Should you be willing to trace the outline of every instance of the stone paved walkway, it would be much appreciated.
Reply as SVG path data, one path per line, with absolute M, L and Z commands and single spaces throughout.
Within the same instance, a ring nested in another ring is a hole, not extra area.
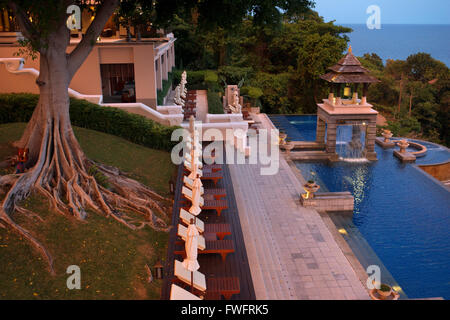
M 281 154 L 279 173 L 272 176 L 260 176 L 260 165 L 229 165 L 238 208 L 254 286 L 257 299 L 369 299 L 369 295 L 316 210 L 302 208 L 298 199 L 302 186 Z

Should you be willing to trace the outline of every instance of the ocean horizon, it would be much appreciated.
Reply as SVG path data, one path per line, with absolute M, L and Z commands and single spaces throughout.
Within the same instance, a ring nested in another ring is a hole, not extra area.
M 400 60 L 406 60 L 409 55 L 421 52 L 429 53 L 434 58 L 450 66 L 450 41 L 448 40 L 450 33 L 450 24 L 443 25 L 439 24 L 382 24 L 380 29 L 369 30 L 365 24 L 339 24 L 346 27 L 352 28 L 353 32 L 347 34 L 350 40 L 354 55 L 361 56 L 367 53 L 375 53 L 381 57 L 385 64 L 387 59 Z

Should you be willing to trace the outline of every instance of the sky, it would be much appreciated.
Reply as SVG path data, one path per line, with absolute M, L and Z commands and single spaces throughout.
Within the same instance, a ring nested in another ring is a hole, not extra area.
M 370 15 L 366 13 L 367 8 L 372 5 L 376 5 L 380 7 L 381 19 L 381 23 L 388 24 L 450 24 L 450 0 L 315 0 L 316 5 L 315 9 L 327 22 L 335 19 L 338 24 L 365 24 Z

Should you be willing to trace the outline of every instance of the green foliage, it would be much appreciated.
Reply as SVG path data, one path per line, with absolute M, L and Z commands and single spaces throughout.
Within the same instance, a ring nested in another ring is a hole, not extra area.
M 111 107 L 103 107 L 89 102 L 85 100 L 71 99 L 70 100 L 70 116 L 72 125 L 107 133 L 118 136 L 135 143 L 152 148 L 162 150 L 170 151 L 175 143 L 171 141 L 171 135 L 175 127 L 166 127 L 142 116 Z M 31 117 L 38 100 L 38 95 L 32 94 L 0 94 L 0 123 L 17 122 L 28 122 Z
M 288 86 L 290 77 L 289 73 L 272 74 L 263 72 L 259 72 L 251 81 L 252 86 L 259 88 L 261 88 L 264 94 L 260 98 L 262 105 L 262 112 L 269 113 L 291 113 L 292 111 L 290 102 L 288 96 Z
M 421 126 L 419 122 L 416 118 L 412 117 L 405 117 L 398 121 L 388 121 L 388 125 L 387 128 L 392 132 L 394 136 L 403 137 L 413 136 L 419 132 L 420 132 Z
M 89 168 L 88 173 L 88 174 L 94 177 L 97 183 L 104 187 L 108 189 L 110 186 L 108 180 L 108 178 L 100 171 L 98 169 L 95 165 L 93 165 Z
M 385 284 L 381 284 L 380 286 L 380 290 L 383 292 L 387 292 L 391 291 L 391 287 L 390 286 Z
M 247 79 L 247 78 L 252 76 L 252 68 L 247 67 L 225 66 L 221 66 L 218 70 L 218 75 L 229 85 L 236 85 L 243 79 Z
M 205 82 L 205 73 L 208 71 L 202 70 L 193 71 L 189 70 L 186 70 L 187 76 L 187 89 L 192 90 L 200 90 L 207 89 Z M 181 81 L 181 75 L 184 70 L 175 70 L 173 73 L 173 81 L 174 85 L 178 85 Z
M 247 96 L 251 99 L 258 99 L 264 94 L 261 88 L 249 86 L 245 86 L 241 88 L 240 93 L 243 96 Z
M 217 92 L 220 91 L 219 78 L 217 72 L 216 72 L 212 70 L 206 70 L 204 74 L 204 82 L 209 91 L 213 91 Z
M 163 105 L 164 101 L 164 99 L 166 96 L 169 90 L 172 86 L 172 74 L 170 71 L 168 74 L 168 78 L 166 81 L 165 78 L 162 82 L 162 90 L 157 90 L 157 104 L 159 105 Z
M 222 114 L 224 113 L 223 106 L 221 99 L 221 93 L 212 90 L 208 90 L 207 93 L 208 109 L 208 113 L 213 114 Z
M 443 74 L 447 73 L 448 69 L 445 64 L 437 60 L 432 58 L 430 54 L 424 53 L 418 53 L 409 56 L 406 61 L 406 65 L 408 72 L 409 76 L 415 80 L 424 81 L 429 81 L 439 77 Z

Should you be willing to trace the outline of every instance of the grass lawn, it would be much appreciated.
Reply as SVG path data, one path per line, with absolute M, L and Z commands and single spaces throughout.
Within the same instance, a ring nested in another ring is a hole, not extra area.
M 151 283 L 147 282 L 146 264 L 151 268 L 157 260 L 165 258 L 167 248 L 168 234 L 154 231 L 147 226 L 141 230 L 133 231 L 112 219 L 108 219 L 98 214 L 90 213 L 86 221 L 81 222 L 73 218 L 60 215 L 48 209 L 48 204 L 35 194 L 21 204 L 26 208 L 39 214 L 43 221 L 17 213 L 13 215 L 14 220 L 27 229 L 40 241 L 45 245 L 54 258 L 55 276 L 50 275 L 39 253 L 16 233 L 0 226 L 0 299 L 160 299 L 161 280 L 155 280 Z M 133 178 L 143 183 L 164 196 L 168 196 L 168 182 L 174 170 L 169 153 L 143 147 L 114 136 L 81 128 L 74 128 L 76 136 L 88 157 L 96 161 L 119 168 Z M 22 123 L 0 125 L 0 160 L 15 151 L 7 144 L 19 138 L 26 125 Z M 81 270 L 81 290 L 69 290 L 66 285 L 67 277 L 66 270 L 69 265 L 78 265 Z

